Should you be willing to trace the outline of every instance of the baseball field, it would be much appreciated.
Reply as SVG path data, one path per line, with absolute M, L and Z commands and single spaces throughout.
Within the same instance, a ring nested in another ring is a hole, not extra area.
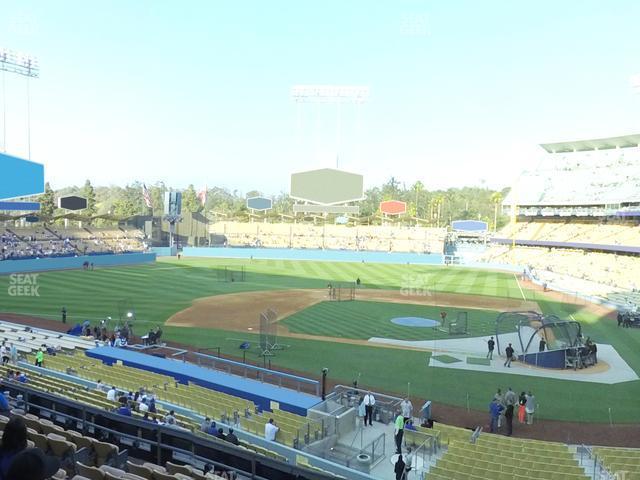
M 372 337 L 405 340 L 440 340 L 459 336 L 486 337 L 494 333 L 497 313 L 507 310 L 535 310 L 565 318 L 570 316 L 582 323 L 584 335 L 599 343 L 611 344 L 632 369 L 640 374 L 640 331 L 618 328 L 608 309 L 540 290 L 519 281 L 512 273 L 438 266 L 274 260 L 229 260 L 194 258 L 171 258 L 149 265 L 99 269 L 92 271 L 60 271 L 37 274 L 38 296 L 8 296 L 10 277 L 0 277 L 0 311 L 59 320 L 61 307 L 66 307 L 70 325 L 88 320 L 94 323 L 110 315 L 114 326 L 123 309 L 135 310 L 135 332 L 138 336 L 161 324 L 164 339 L 201 348 L 220 348 L 223 355 L 243 357 L 239 345 L 245 340 L 252 344 L 246 360 L 262 364 L 259 354 L 259 313 L 269 307 L 278 312 L 278 341 L 287 347 L 271 358 L 271 364 L 317 378 L 323 366 L 328 368 L 331 381 L 348 385 L 358 377 L 360 385 L 381 391 L 427 399 L 446 404 L 485 411 L 496 387 L 535 391 L 541 418 L 579 422 L 637 423 L 637 400 L 640 396 L 640 380 L 610 385 L 530 376 L 507 375 L 497 368 L 495 373 L 428 367 L 430 351 L 377 345 L 367 341 Z M 451 335 L 445 328 L 416 328 L 391 322 L 400 317 L 417 317 L 438 320 L 444 310 L 450 322 L 460 312 L 467 312 L 468 333 Z M 361 279 L 353 301 L 330 301 L 327 287 L 349 283 Z M 244 270 L 244 277 L 220 275 L 225 267 L 229 273 Z

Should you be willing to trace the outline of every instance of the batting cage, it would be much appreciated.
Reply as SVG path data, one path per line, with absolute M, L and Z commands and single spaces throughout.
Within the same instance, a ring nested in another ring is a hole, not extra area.
M 334 301 L 351 301 L 355 300 L 355 295 L 356 287 L 355 283 L 345 283 L 343 284 L 330 284 L 328 287 L 328 292 L 329 300 Z
M 528 364 L 549 368 L 563 368 L 570 367 L 582 362 L 578 357 L 579 351 L 584 348 L 580 323 L 573 320 L 563 320 L 554 315 L 546 316 L 536 312 L 527 311 L 523 312 L 504 312 L 498 315 L 496 322 L 496 342 L 499 354 L 503 354 L 508 344 L 511 344 L 520 360 Z
M 246 282 L 246 271 L 244 266 L 224 266 L 216 269 L 217 279 L 221 282 Z
M 468 312 L 464 311 L 460 311 L 456 313 L 455 320 L 449 320 L 448 331 L 449 335 L 464 335 L 468 334 Z

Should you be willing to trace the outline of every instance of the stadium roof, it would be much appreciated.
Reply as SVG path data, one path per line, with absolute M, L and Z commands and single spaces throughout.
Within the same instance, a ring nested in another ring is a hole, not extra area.
M 619 148 L 631 148 L 640 146 L 640 134 L 629 135 L 614 137 L 594 139 L 563 142 L 543 144 L 539 145 L 549 153 L 565 153 L 577 151 L 588 151 L 603 150 Z

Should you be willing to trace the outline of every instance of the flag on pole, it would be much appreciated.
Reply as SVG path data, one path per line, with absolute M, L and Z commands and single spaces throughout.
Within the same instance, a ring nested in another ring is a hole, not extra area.
M 148 208 L 153 208 L 153 206 L 151 196 L 149 191 L 145 184 L 143 184 L 142 192 L 145 204 Z
M 202 206 L 204 207 L 206 205 L 207 197 L 207 188 L 205 185 L 204 189 L 199 192 L 197 196 L 200 201 Z

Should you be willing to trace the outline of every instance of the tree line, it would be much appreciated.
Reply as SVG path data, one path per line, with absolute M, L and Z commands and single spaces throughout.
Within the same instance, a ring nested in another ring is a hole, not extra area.
M 500 206 L 509 189 L 495 190 L 484 187 L 465 187 L 442 190 L 427 190 L 420 180 L 408 187 L 392 177 L 382 185 L 371 187 L 365 191 L 365 199 L 359 202 L 360 214 L 356 222 L 374 224 L 384 221 L 378 207 L 381 202 L 387 200 L 399 200 L 407 203 L 407 213 L 396 218 L 384 218 L 386 222 L 393 221 L 405 224 L 416 224 L 432 226 L 445 226 L 456 220 L 485 220 L 492 228 L 497 223 L 498 229 L 509 220 L 501 214 Z M 162 182 L 146 185 L 152 206 L 147 208 L 143 195 L 143 184 L 137 181 L 125 186 L 94 186 L 88 179 L 82 187 L 70 186 L 56 190 L 47 182 L 44 194 L 37 199 L 41 204 L 41 215 L 46 218 L 55 218 L 64 214 L 56 206 L 56 197 L 73 194 L 82 196 L 87 199 L 87 209 L 75 213 L 85 217 L 100 217 L 93 222 L 111 222 L 137 215 L 163 216 L 164 212 L 164 194 L 174 189 Z M 204 205 L 201 191 L 190 185 L 182 191 L 182 208 L 184 212 L 202 213 L 211 218 L 246 221 L 252 216 L 260 218 L 266 217 L 271 221 L 293 217 L 293 201 L 284 191 L 274 196 L 255 190 L 244 193 L 219 187 L 207 188 Z M 273 208 L 267 212 L 258 214 L 247 209 L 245 199 L 253 196 L 265 196 L 272 199 Z M 327 219 L 333 221 L 335 215 Z

